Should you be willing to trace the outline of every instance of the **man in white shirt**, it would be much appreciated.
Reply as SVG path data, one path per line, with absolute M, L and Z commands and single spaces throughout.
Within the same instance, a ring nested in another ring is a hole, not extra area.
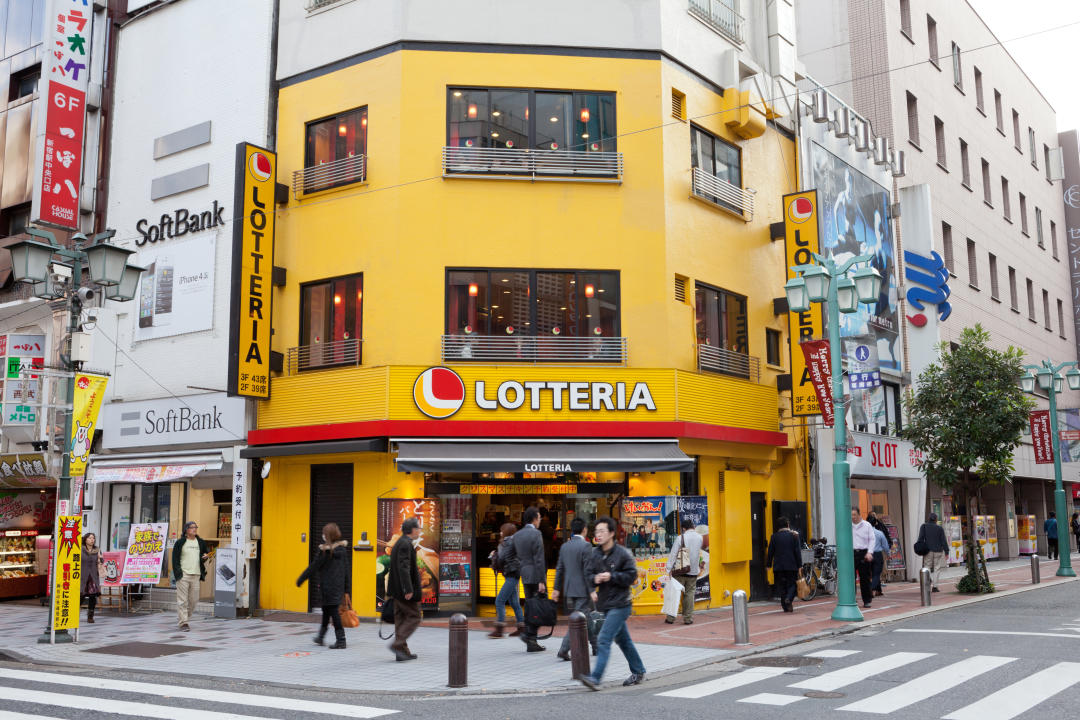
M 876 538 L 873 527 L 861 517 L 859 509 L 852 509 L 851 515 L 855 570 L 858 575 L 860 589 L 864 608 L 870 608 L 872 599 L 872 574 L 873 552 L 876 542 Z

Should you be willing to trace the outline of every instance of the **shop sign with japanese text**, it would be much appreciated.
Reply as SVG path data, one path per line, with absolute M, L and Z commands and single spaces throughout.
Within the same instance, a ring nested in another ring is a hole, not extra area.
M 1048 410 L 1037 410 L 1029 413 L 1029 421 L 1036 464 L 1052 464 L 1054 460 L 1050 421 L 1050 414 Z
M 56 478 L 49 475 L 45 458 L 43 452 L 31 453 L 9 454 L 0 455 L 0 488 L 25 488 L 29 487 L 52 488 L 56 486 Z
M 157 584 L 160 580 L 168 523 L 143 523 L 130 526 L 126 558 L 120 584 Z
M 821 305 L 811 305 L 809 310 L 797 313 L 789 311 L 788 316 L 792 386 L 792 413 L 796 416 L 810 416 L 822 413 L 805 358 L 798 343 L 823 336 L 824 326 Z M 794 266 L 814 263 L 813 254 L 820 252 L 818 220 L 818 203 L 816 189 L 805 192 L 783 196 L 787 279 L 793 279 L 796 274 L 790 269 Z
M 34 222 L 70 230 L 78 230 L 80 217 L 80 195 L 86 99 L 91 51 L 93 7 L 84 0 L 46 0 L 46 5 L 41 83 L 42 113 L 38 126 L 35 165 L 40 168 L 40 174 L 36 174 L 32 199 L 31 218 Z
M 831 372 L 831 358 L 828 340 L 813 340 L 800 343 L 802 353 L 805 359 L 806 371 L 816 396 L 818 406 L 825 426 L 830 427 L 834 424 L 834 411 L 831 390 L 832 377 Z
M 81 516 L 72 516 L 58 515 L 56 528 L 55 567 L 53 574 L 53 599 L 52 630 L 69 630 L 79 628 L 79 614 L 81 575 Z
M 269 395 L 272 304 L 271 279 L 274 245 L 276 169 L 276 154 L 248 143 L 239 143 L 236 149 L 235 208 L 241 215 L 234 222 L 232 273 L 232 313 L 230 330 L 228 394 L 267 399 Z

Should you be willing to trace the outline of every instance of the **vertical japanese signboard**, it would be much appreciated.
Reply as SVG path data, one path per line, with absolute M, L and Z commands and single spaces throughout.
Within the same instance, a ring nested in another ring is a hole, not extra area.
M 792 387 L 792 414 L 798 416 L 808 416 L 820 414 L 821 412 L 803 353 L 799 346 L 800 342 L 823 336 L 824 326 L 821 307 L 812 305 L 806 312 L 788 312 Z M 787 280 L 795 277 L 792 266 L 810 264 L 814 262 L 812 254 L 819 252 L 819 236 L 816 190 L 784 196 L 783 205 L 785 212 L 785 237 Z
M 1036 464 L 1051 464 L 1054 460 L 1050 425 L 1050 415 L 1048 409 L 1029 412 L 1029 419 Z
M 806 373 L 815 396 L 819 410 L 825 425 L 829 427 L 833 426 L 834 420 L 834 410 L 830 386 L 832 381 L 831 368 L 831 356 L 829 342 L 825 340 L 813 340 L 801 343 L 801 349 L 806 366 Z
M 41 377 L 35 372 L 44 368 L 45 339 L 43 335 L 11 334 L 0 337 L 0 362 L 3 368 L 3 388 L 2 417 L 3 425 L 32 425 L 37 421 L 40 404 Z
M 1080 354 L 1080 144 L 1077 130 L 1070 130 L 1057 135 L 1063 154 L 1064 166 L 1063 199 L 1067 238 L 1067 247 L 1069 262 L 1069 270 L 1073 295 L 1073 321 L 1078 354 Z
M 69 230 L 79 230 L 81 178 L 86 97 L 89 77 L 92 7 L 83 0 L 46 0 L 46 6 L 41 84 L 42 113 L 37 132 L 34 187 L 31 214 L 32 221 Z
M 232 501 L 232 514 L 230 531 L 231 545 L 237 548 L 243 548 L 245 544 L 246 533 L 244 531 L 244 527 L 246 511 L 246 486 L 247 480 L 246 463 L 239 463 L 238 468 L 233 474 Z
M 239 143 L 236 150 L 235 207 L 240 216 L 234 222 L 232 270 L 232 313 L 230 331 L 228 394 L 265 399 L 269 397 L 271 318 L 271 276 L 272 272 L 275 218 L 276 154 L 248 143 Z
M 55 569 L 52 575 L 53 586 L 52 591 L 53 609 L 51 631 L 77 629 L 79 625 L 79 614 L 81 571 L 81 516 L 71 516 L 57 515 L 55 539 Z
M 73 513 L 80 513 L 82 506 L 82 493 L 91 445 L 108 378 L 103 376 L 84 373 L 76 373 L 74 379 L 75 384 L 71 436 L 69 440 L 70 460 L 69 475 L 72 479 Z

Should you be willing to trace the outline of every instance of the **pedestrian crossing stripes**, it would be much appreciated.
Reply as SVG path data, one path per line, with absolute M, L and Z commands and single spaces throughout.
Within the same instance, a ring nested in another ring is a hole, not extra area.
M 95 689 L 244 706 L 362 719 L 382 717 L 399 711 L 357 705 L 191 687 L 42 672 L 0 668 L 0 679 L 73 687 L 81 689 Z M 248 720 L 259 716 L 155 705 L 151 703 L 120 700 L 112 697 L 105 701 L 101 698 L 26 689 L 5 687 L 3 694 L 5 700 L 80 709 L 85 709 L 155 718 L 206 718 L 210 720 Z M 0 720 L 9 717 L 25 717 L 25 713 L 11 716 L 0 715 Z
M 841 711 L 880 715 L 889 715 L 953 690 L 974 679 L 1013 664 L 1018 658 L 976 655 L 942 667 L 935 664 L 920 676 L 837 708 Z M 989 695 L 943 716 L 942 720 L 1012 720 L 1080 682 L 1080 663 L 1063 662 L 1029 675 L 1022 669 L 1014 670 L 1009 678 L 1022 678 Z M 786 685 L 790 692 L 763 692 L 736 699 L 740 703 L 779 707 L 792 705 L 815 693 L 829 693 L 919 662 L 924 662 L 936 657 L 936 653 L 912 652 L 896 652 L 832 670 Z M 783 681 L 781 677 L 801 668 L 761 666 L 749 668 L 706 681 L 662 692 L 658 696 L 688 699 L 700 699 L 759 683 Z M 805 656 L 837 661 L 861 652 L 853 650 L 828 649 L 809 653 Z

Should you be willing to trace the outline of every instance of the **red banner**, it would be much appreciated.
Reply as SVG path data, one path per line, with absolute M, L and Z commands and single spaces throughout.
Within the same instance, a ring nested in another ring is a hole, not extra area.
M 1036 464 L 1048 464 L 1054 462 L 1053 448 L 1051 432 L 1050 415 L 1049 410 L 1030 411 L 1029 419 Z
M 828 340 L 801 341 L 800 345 L 806 361 L 807 372 L 816 394 L 824 423 L 828 428 L 834 425 L 834 411 L 831 390 L 831 358 Z

